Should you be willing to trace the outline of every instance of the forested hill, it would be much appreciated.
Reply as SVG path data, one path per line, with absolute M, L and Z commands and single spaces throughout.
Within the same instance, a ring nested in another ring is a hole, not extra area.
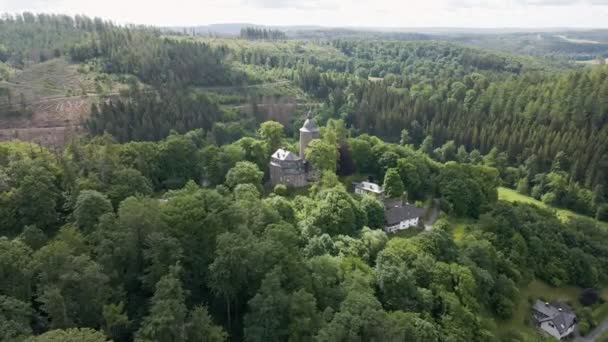
M 543 183 L 534 177 L 552 171 L 553 161 L 560 152 L 568 157 L 560 168 L 569 182 L 593 191 L 607 183 L 607 84 L 605 67 L 585 68 L 551 61 L 484 50 L 447 42 L 353 39 L 306 41 L 255 41 L 178 36 L 162 36 L 159 30 L 147 27 L 119 27 L 100 19 L 24 14 L 3 19 L 1 56 L 10 72 L 17 73 L 26 65 L 55 56 L 66 58 L 106 77 L 119 77 L 131 84 L 130 90 L 92 107 L 92 115 L 85 115 L 85 127 L 94 135 L 109 132 L 121 141 L 162 139 L 172 130 L 182 133 L 200 127 L 215 141 L 227 142 L 249 133 L 267 116 L 257 105 L 258 100 L 296 98 L 305 103 L 321 103 L 316 112 L 322 123 L 331 118 L 342 118 L 353 133 L 369 133 L 394 141 L 400 139 L 403 129 L 407 130 L 415 147 L 421 146 L 427 135 L 432 139 L 424 146 L 432 152 L 445 144 L 484 155 L 496 150 L 501 155 L 500 171 L 506 185 L 521 187 L 527 193 Z M 288 82 L 291 86 L 272 90 L 206 91 L 206 87 L 230 87 L 277 81 Z M 16 101 L 18 94 L 0 87 L 0 96 L 6 96 L 12 105 L 11 114 L 28 108 L 27 104 Z M 291 111 L 279 116 L 290 132 L 297 123 Z M 243 110 L 242 103 L 250 105 L 250 110 Z M 532 172 L 525 171 L 533 163 Z
M 469 149 L 478 149 L 485 154 L 493 148 L 506 152 L 511 163 L 520 164 L 534 154 L 545 168 L 549 167 L 559 151 L 564 151 L 570 159 L 567 170 L 573 178 L 589 186 L 605 184 L 608 176 L 605 171 L 608 165 L 608 68 L 597 68 L 588 70 L 572 72 L 563 75 L 527 74 L 498 82 L 490 82 L 481 75 L 464 77 L 462 81 L 446 85 L 442 90 L 429 87 L 400 87 L 394 82 L 368 83 L 357 86 L 359 97 L 352 115 L 348 117 L 354 125 L 362 130 L 383 136 L 398 137 L 402 128 L 416 130 L 416 125 L 421 124 L 426 134 L 433 137 L 434 146 L 438 147 L 450 140 Z M 423 136 L 418 136 L 414 143 L 421 144 Z
M 167 34 L 150 27 L 118 26 L 97 18 L 23 14 L 0 19 L 0 132 L 7 141 L 0 142 L 0 342 L 292 341 L 534 342 L 545 340 L 530 320 L 530 301 L 564 299 L 574 308 L 582 335 L 608 318 L 608 191 L 608 68 L 498 52 L 414 36 L 407 40 L 383 36 L 293 40 L 278 31 L 243 30 L 243 39 Z M 320 133 L 304 150 L 309 184 L 296 189 L 270 183 L 270 156 L 279 148 L 297 152 L 299 130 L 309 109 Z M 52 150 L 18 138 L 15 122 L 24 130 L 73 123 L 77 133 Z M 395 233 L 386 228 L 386 212 L 398 203 L 417 207 L 419 225 Z M 381 184 L 388 199 L 354 193 L 351 183 L 369 179 Z
M 81 41 L 93 33 L 110 28 L 113 25 L 98 18 L 94 19 L 83 16 L 74 16 L 24 13 L 20 15 L 5 15 L 0 20 L 0 61 L 5 62 L 17 67 L 22 67 L 26 64 L 40 62 L 67 54 L 69 47 Z

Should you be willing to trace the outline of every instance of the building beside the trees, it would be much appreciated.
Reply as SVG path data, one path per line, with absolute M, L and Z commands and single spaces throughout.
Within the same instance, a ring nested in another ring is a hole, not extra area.
M 425 213 L 425 209 L 419 208 L 413 204 L 405 203 L 400 199 L 387 199 L 384 204 L 385 206 L 385 231 L 388 233 L 392 233 L 407 229 L 411 227 L 415 227 L 419 225 Z
M 388 233 L 392 233 L 418 226 L 426 211 L 426 210 L 405 202 L 401 199 L 385 198 L 383 187 L 370 181 L 363 181 L 361 182 L 354 182 L 354 192 L 363 195 L 370 195 L 376 198 L 384 204 L 385 209 L 384 213 L 385 219 L 385 231 Z
M 558 302 L 554 302 L 550 303 L 537 300 L 532 308 L 532 314 L 535 321 L 539 328 L 548 334 L 559 340 L 565 339 L 565 338 L 573 333 L 576 327 L 577 320 L 575 314 L 571 308 L 565 304 Z
M 383 188 L 379 185 L 375 183 L 368 181 L 363 181 L 359 183 L 354 183 L 354 188 L 355 193 L 363 195 L 364 194 L 369 194 L 375 197 L 379 200 L 383 200 L 384 198 L 384 192 Z
M 273 186 L 281 184 L 291 187 L 305 187 L 314 177 L 314 173 L 311 164 L 305 160 L 305 151 L 312 140 L 320 138 L 319 130 L 312 118 L 312 113 L 309 111 L 305 122 L 300 130 L 299 155 L 282 148 L 275 151 L 271 157 L 269 168 L 270 176 L 270 181 Z

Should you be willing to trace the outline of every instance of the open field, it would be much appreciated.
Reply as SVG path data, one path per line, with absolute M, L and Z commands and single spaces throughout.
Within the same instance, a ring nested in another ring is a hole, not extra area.
M 498 190 L 499 200 L 510 202 L 519 202 L 536 205 L 541 208 L 547 208 L 555 211 L 557 217 L 561 220 L 565 222 L 571 218 L 581 217 L 584 218 L 590 218 L 567 209 L 555 208 L 550 208 L 544 203 L 531 197 L 523 195 L 512 189 L 501 187 Z M 595 221 L 599 224 L 607 229 L 608 229 L 608 223 L 605 222 Z
M 601 61 L 602 60 L 595 59 L 591 59 L 593 60 L 576 61 L 577 64 L 584 64 L 599 65 Z M 608 59 L 607 57 L 604 61 L 605 64 L 608 64 Z
M 585 39 L 581 39 L 571 38 L 564 35 L 557 35 L 555 36 L 571 43 L 582 44 L 601 44 L 600 42 L 592 40 Z

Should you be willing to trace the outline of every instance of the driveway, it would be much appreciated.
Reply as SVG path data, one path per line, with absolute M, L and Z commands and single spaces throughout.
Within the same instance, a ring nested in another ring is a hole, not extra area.
M 432 226 L 437 219 L 440 213 L 440 202 L 438 199 L 434 199 L 432 208 L 430 209 L 430 213 L 428 214 L 428 218 L 426 218 L 424 222 L 425 228 L 428 231 L 432 229 Z

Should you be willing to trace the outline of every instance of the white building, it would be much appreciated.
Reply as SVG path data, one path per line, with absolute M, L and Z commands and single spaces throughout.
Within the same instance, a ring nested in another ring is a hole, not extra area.
M 556 339 L 561 340 L 573 333 L 576 327 L 576 316 L 570 307 L 564 304 L 558 302 L 548 303 L 537 300 L 532 309 L 534 318 L 539 328 Z
M 384 194 L 384 192 L 383 188 L 379 185 L 375 183 L 366 181 L 365 181 L 358 183 L 354 183 L 355 189 L 355 193 L 363 195 L 366 194 L 370 194 L 378 198 L 378 199 L 382 199 Z

